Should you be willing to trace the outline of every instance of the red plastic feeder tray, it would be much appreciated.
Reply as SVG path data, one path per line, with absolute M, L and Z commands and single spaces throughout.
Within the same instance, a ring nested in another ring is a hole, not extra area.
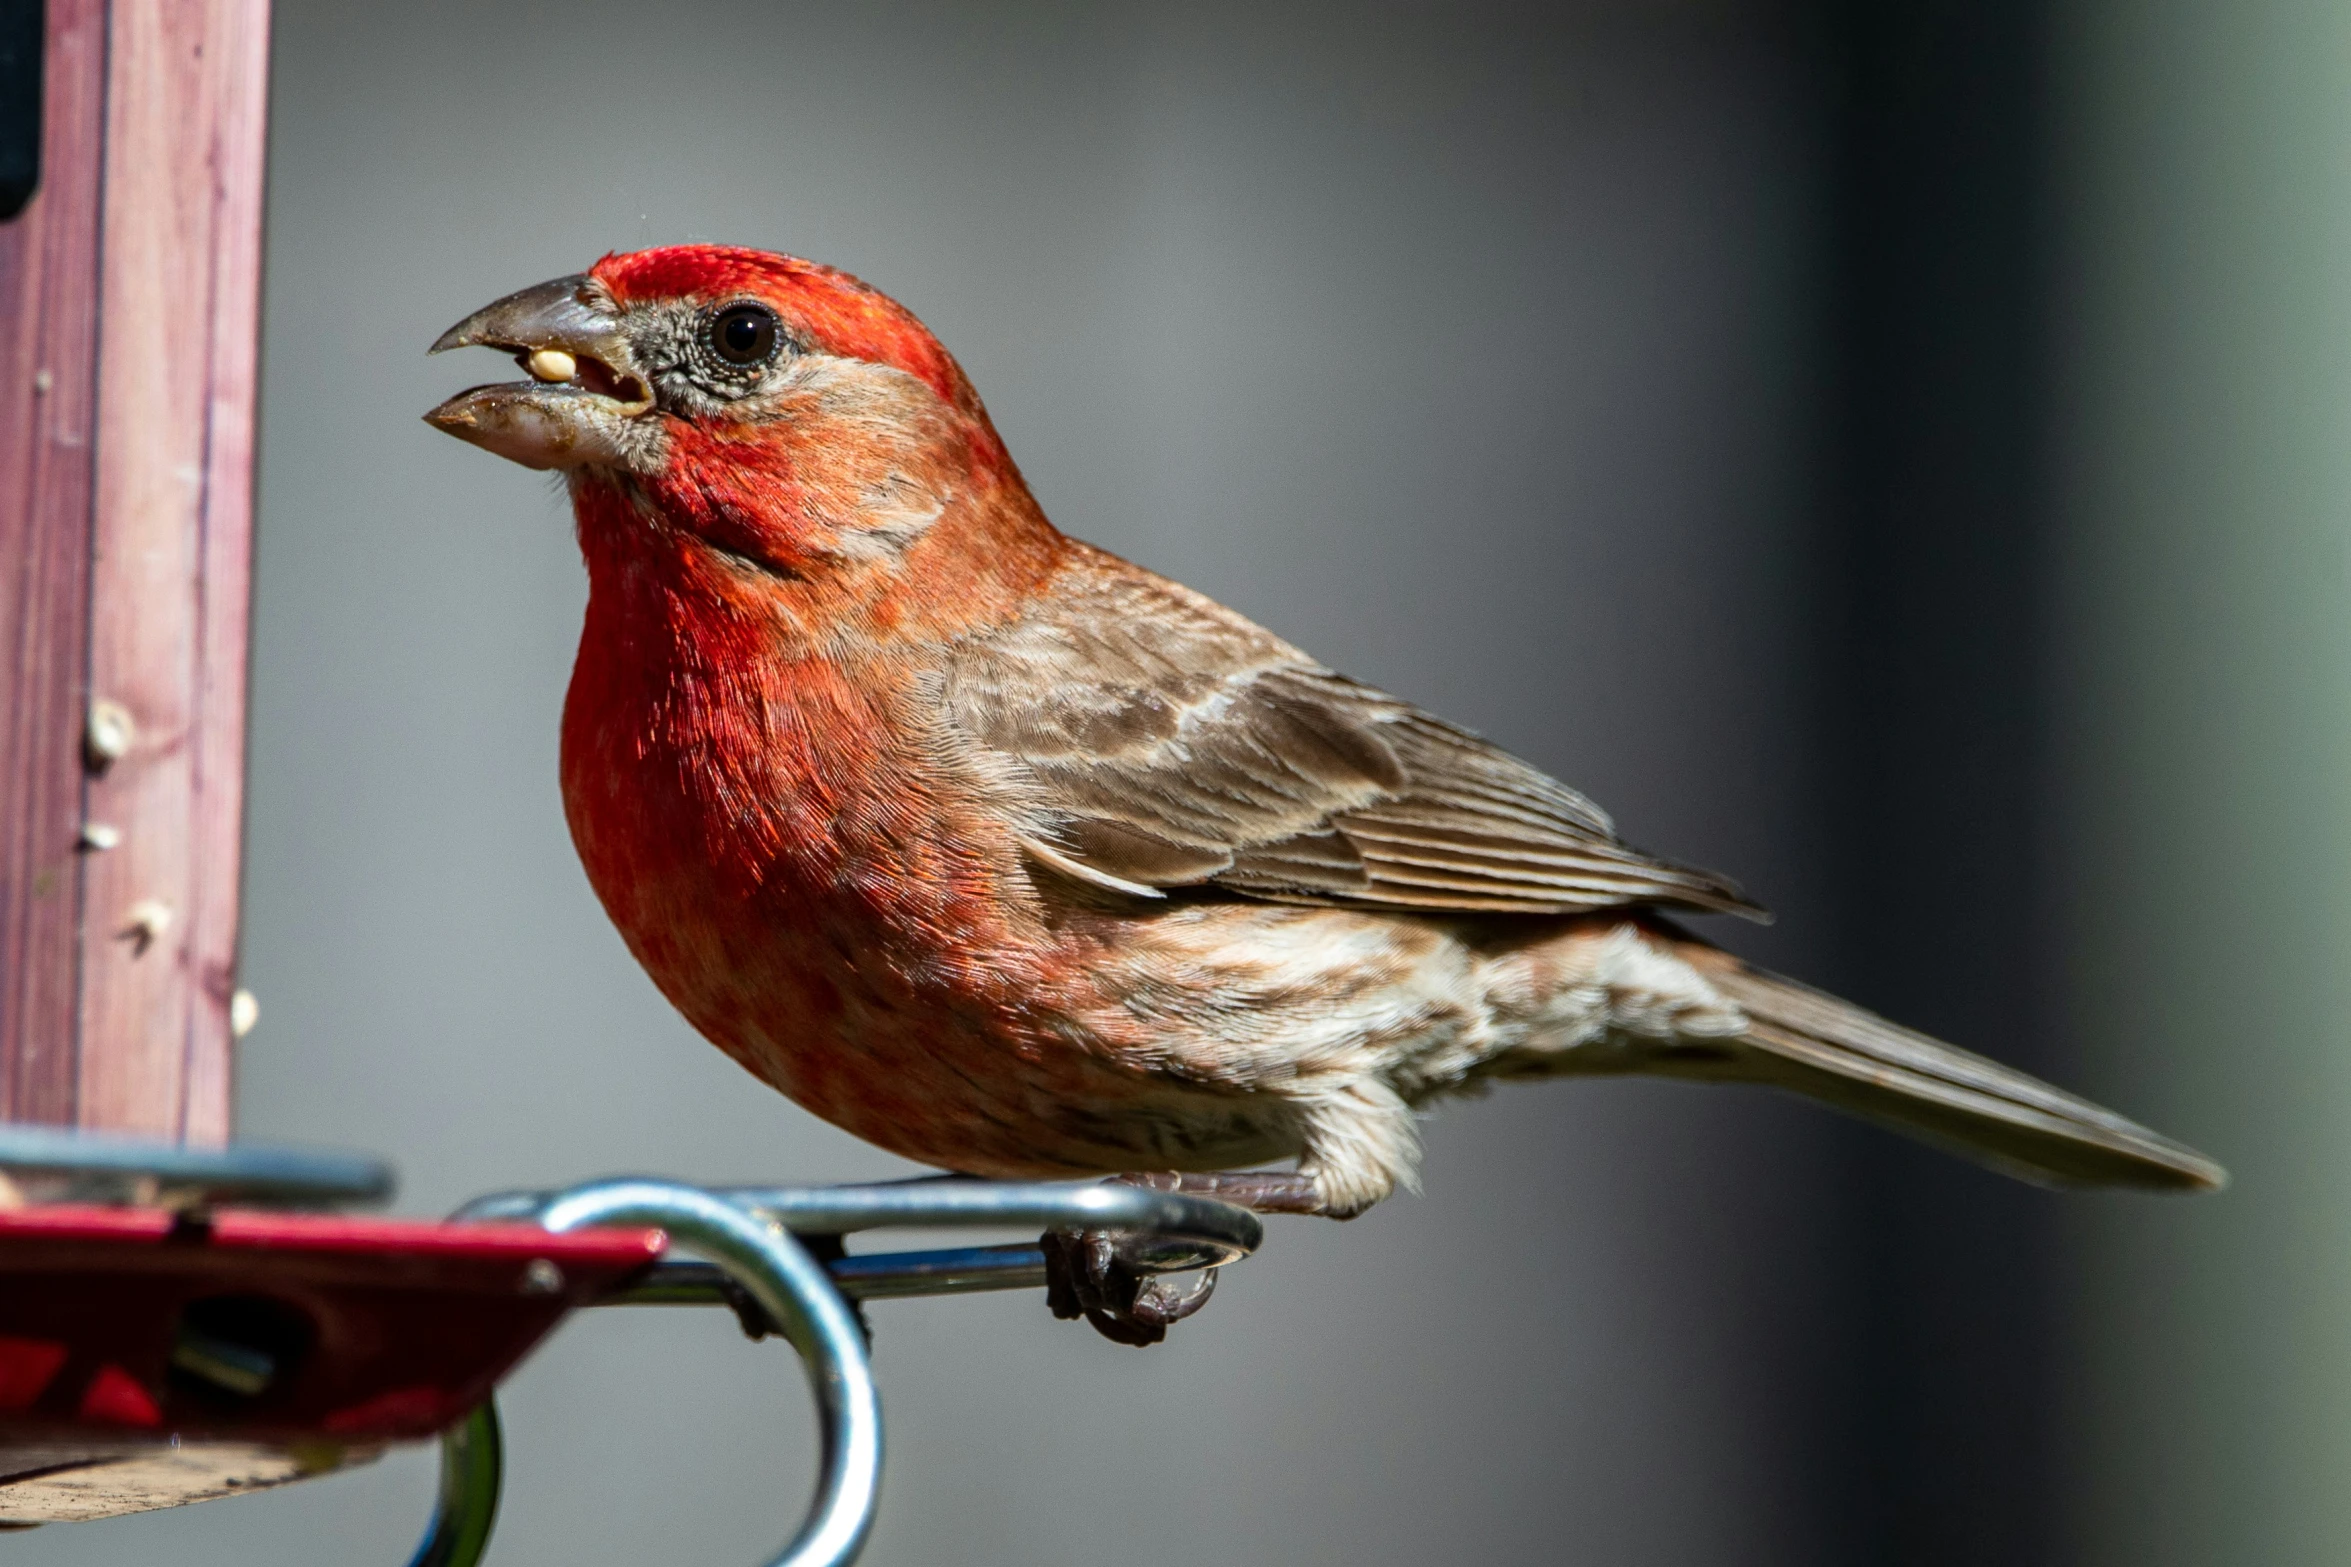
M 87 1519 L 225 1495 L 330 1471 L 375 1457 L 387 1443 L 429 1438 L 463 1416 L 571 1310 L 625 1285 L 661 1257 L 663 1232 L 638 1228 L 555 1234 L 533 1225 L 370 1220 L 229 1210 L 190 1214 L 71 1205 L 0 1211 L 0 1524 Z

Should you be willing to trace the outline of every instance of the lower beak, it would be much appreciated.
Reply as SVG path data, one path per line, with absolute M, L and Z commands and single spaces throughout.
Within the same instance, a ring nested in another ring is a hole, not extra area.
M 574 275 L 511 294 L 460 322 L 436 341 L 430 352 L 469 346 L 497 347 L 525 359 L 534 380 L 473 387 L 424 415 L 433 427 L 533 469 L 566 469 L 593 464 L 637 468 L 654 461 L 660 440 L 659 421 L 646 417 L 655 406 L 648 386 L 636 365 L 615 309 L 587 275 Z

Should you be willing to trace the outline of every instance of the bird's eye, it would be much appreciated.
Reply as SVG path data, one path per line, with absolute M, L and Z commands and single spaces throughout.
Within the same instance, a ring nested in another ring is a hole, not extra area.
M 708 332 L 710 346 L 720 359 L 732 365 L 747 366 L 763 364 L 774 356 L 778 339 L 778 322 L 773 313 L 760 305 L 740 305 L 724 310 L 712 319 Z

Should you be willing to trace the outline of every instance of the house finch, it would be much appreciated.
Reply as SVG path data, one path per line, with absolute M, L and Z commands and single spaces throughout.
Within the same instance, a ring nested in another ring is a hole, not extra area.
M 1294 1157 L 1297 1171 L 1224 1186 L 1265 1206 L 1356 1214 L 1415 1177 L 1417 1108 L 1504 1079 L 1635 1072 L 1789 1087 L 2033 1179 L 2174 1189 L 2217 1187 L 2218 1166 L 2110 1111 L 1742 962 L 1659 912 L 1758 913 L 1732 882 L 1631 848 L 1590 800 L 1466 731 L 1335 671 L 1201 595 L 1060 533 L 1044 518 L 960 366 L 904 307 L 838 270 L 771 253 L 696 245 L 628 253 L 489 305 L 436 343 L 512 351 L 533 380 L 470 389 L 426 416 L 437 428 L 568 482 L 591 591 L 561 732 L 567 819 L 590 880 L 639 962 L 693 1025 L 752 1072 L 821 1116 L 896 1153 L 950 1170 L 1001 1177 L 1223 1171 Z

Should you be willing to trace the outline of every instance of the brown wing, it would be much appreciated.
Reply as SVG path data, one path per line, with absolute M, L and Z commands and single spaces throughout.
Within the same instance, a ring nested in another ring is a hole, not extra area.
M 1086 550 L 1026 619 L 954 649 L 943 693 L 950 722 L 981 749 L 982 763 L 1035 803 L 1031 849 L 1070 875 L 1148 895 L 1165 888 L 1211 886 L 1272 900 L 1438 911 L 1561 913 L 1648 902 L 1752 915 L 1761 913 L 1725 878 L 1655 859 L 1619 841 L 1607 816 L 1583 796 L 1464 730 L 1326 669 L 1232 611 L 1111 557 Z

